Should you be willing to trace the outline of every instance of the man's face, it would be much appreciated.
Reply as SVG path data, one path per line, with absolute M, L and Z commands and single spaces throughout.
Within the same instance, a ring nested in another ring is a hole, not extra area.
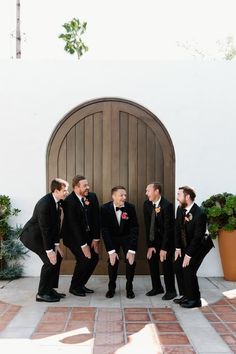
M 151 184 L 147 186 L 146 191 L 146 196 L 148 197 L 149 201 L 153 202 L 159 199 L 160 198 L 160 194 L 158 189 L 154 189 L 154 188 L 153 184 Z
M 90 188 L 87 180 L 85 179 L 86 180 L 81 180 L 78 185 L 74 188 L 76 194 L 78 194 L 82 196 L 88 196 L 89 188 Z
M 179 189 L 177 193 L 177 201 L 178 201 L 180 206 L 184 208 L 187 206 L 187 202 L 186 197 L 182 189 Z
M 55 190 L 55 194 L 57 199 L 61 200 L 62 199 L 63 201 L 68 194 L 68 186 L 62 186 L 61 190 Z
M 126 190 L 122 189 L 119 189 L 112 194 L 112 198 L 114 203 L 117 207 L 121 207 L 124 206 L 124 203 L 126 200 L 127 195 Z

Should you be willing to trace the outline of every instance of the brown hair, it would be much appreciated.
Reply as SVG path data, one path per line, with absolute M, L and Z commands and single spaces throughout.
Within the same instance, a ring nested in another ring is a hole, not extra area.
M 68 182 L 64 180 L 59 178 L 56 178 L 51 181 L 51 185 L 50 188 L 52 193 L 56 190 L 61 190 L 63 186 L 68 188 L 69 184 Z
M 126 188 L 122 186 L 116 186 L 112 188 L 111 191 L 111 195 L 112 195 L 117 191 L 121 189 L 125 190 L 126 192 Z
M 183 192 L 185 196 L 188 195 L 189 195 L 192 201 L 194 201 L 196 197 L 196 193 L 195 192 L 191 187 L 187 186 L 183 186 L 178 188 L 179 190 L 183 190 Z
M 73 188 L 79 184 L 79 182 L 86 179 L 85 176 L 80 175 L 76 175 L 76 177 L 75 175 L 72 181 L 72 186 Z
M 152 182 L 149 184 L 153 185 L 154 190 L 157 190 L 158 188 L 160 195 L 162 192 L 162 184 L 159 182 L 158 182 L 154 181 L 156 182 Z

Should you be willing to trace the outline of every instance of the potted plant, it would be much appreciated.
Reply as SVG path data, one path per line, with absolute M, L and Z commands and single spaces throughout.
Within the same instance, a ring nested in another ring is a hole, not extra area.
M 19 227 L 14 227 L 10 225 L 9 220 L 10 217 L 15 216 L 20 212 L 20 210 L 12 207 L 10 198 L 5 195 L 0 195 L 0 280 L 13 279 L 18 278 L 22 275 L 23 267 L 19 261 L 28 251 L 24 247 L 18 238 L 21 228 Z
M 214 239 L 218 238 L 219 250 L 221 258 L 222 266 L 225 280 L 236 281 L 236 214 L 236 195 L 229 193 L 221 193 L 219 194 L 213 195 L 206 200 L 202 202 L 202 206 L 206 212 L 208 225 L 208 230 L 212 238 Z

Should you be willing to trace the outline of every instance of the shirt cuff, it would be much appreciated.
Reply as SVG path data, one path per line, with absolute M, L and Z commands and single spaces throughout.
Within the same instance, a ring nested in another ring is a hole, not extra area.
M 136 252 L 132 250 L 128 250 L 128 252 L 132 254 L 136 254 Z
M 59 246 L 61 244 L 59 243 L 54 243 L 55 246 Z
M 87 243 L 83 245 L 81 245 L 81 248 L 83 248 L 87 246 Z
M 93 241 L 100 241 L 100 239 L 95 239 L 94 237 Z
M 113 250 L 108 251 L 109 256 L 110 255 L 116 252 L 114 248 Z
M 186 254 L 184 255 L 187 256 L 190 260 L 192 257 Z
M 180 248 L 176 248 L 176 251 L 180 251 L 182 249 Z
M 54 250 L 52 249 L 48 250 L 46 250 L 46 252 L 47 254 L 52 252 Z

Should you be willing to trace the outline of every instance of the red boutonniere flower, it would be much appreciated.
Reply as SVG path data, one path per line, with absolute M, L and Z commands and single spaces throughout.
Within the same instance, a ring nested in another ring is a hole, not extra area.
M 185 217 L 185 221 L 187 222 L 191 221 L 193 217 L 191 213 L 188 213 Z
M 156 214 L 157 214 L 161 211 L 161 207 L 156 207 L 155 210 Z
M 124 220 L 128 220 L 129 218 L 127 213 L 125 212 L 124 212 L 121 214 L 121 218 Z
M 89 204 L 90 206 L 90 201 L 89 200 L 85 198 L 84 200 L 84 204 L 88 206 Z

